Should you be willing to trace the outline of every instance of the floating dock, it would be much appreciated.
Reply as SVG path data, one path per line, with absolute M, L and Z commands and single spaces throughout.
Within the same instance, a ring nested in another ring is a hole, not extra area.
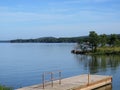
M 59 84 L 59 80 L 55 80 L 51 85 L 51 82 L 46 83 L 44 86 L 43 88 L 43 84 L 41 84 L 30 86 L 17 89 L 15 90 L 89 90 L 97 88 L 102 86 L 107 85 L 112 83 L 112 77 L 110 76 L 99 75 L 95 75 L 83 74 L 85 75 L 81 75 L 67 78 L 62 79 L 60 83 Z

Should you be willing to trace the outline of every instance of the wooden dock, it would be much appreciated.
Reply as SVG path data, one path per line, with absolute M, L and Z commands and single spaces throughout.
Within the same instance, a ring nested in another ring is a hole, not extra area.
M 51 83 L 51 82 L 46 83 L 44 86 L 43 88 L 43 84 L 41 84 L 30 86 L 17 89 L 15 90 L 89 90 L 97 88 L 102 86 L 107 85 L 112 83 L 112 78 L 111 76 L 95 75 L 84 74 L 84 75 L 75 76 L 73 77 L 65 78 L 61 80 L 61 83 L 59 83 L 59 80 L 55 80 L 55 81 Z
M 51 86 L 51 82 L 45 84 L 45 86 L 43 89 L 43 84 L 41 84 L 30 86 L 17 89 L 15 90 L 89 90 L 97 88 L 102 86 L 107 85 L 112 83 L 112 77 L 110 76 L 99 75 L 95 75 L 83 74 L 85 75 L 81 75 L 67 78 L 62 79 L 60 84 L 59 85 L 59 80 L 55 80 L 54 83 L 53 81 Z

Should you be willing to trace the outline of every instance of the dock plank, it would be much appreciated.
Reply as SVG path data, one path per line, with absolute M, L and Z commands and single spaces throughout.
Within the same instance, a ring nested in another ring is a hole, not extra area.
M 88 75 L 86 74 L 82 75 L 66 78 L 62 79 L 60 86 L 58 82 L 58 80 L 54 81 L 54 83 L 53 88 L 50 83 L 46 84 L 46 85 L 44 89 L 43 88 L 42 84 L 35 85 L 21 88 L 15 90 L 89 90 L 92 89 L 105 85 L 112 83 L 112 78 L 111 76 L 97 75 L 89 75 L 89 85 L 88 82 Z

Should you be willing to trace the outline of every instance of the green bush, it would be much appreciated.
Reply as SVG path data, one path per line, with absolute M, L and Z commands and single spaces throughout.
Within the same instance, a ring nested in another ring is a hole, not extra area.
M 97 54 L 120 54 L 120 47 L 100 47 L 96 49 L 98 50 L 94 53 Z
M 0 90 L 13 90 L 13 88 L 11 87 L 4 86 L 0 85 Z

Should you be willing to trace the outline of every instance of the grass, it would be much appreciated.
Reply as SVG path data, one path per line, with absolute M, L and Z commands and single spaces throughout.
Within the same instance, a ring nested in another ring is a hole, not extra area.
M 105 46 L 107 47 L 101 47 L 97 48 L 97 52 L 96 50 L 95 54 L 120 54 L 120 47 L 109 47 Z
M 13 90 L 13 88 L 12 87 L 8 87 L 6 86 L 0 85 L 0 90 Z

